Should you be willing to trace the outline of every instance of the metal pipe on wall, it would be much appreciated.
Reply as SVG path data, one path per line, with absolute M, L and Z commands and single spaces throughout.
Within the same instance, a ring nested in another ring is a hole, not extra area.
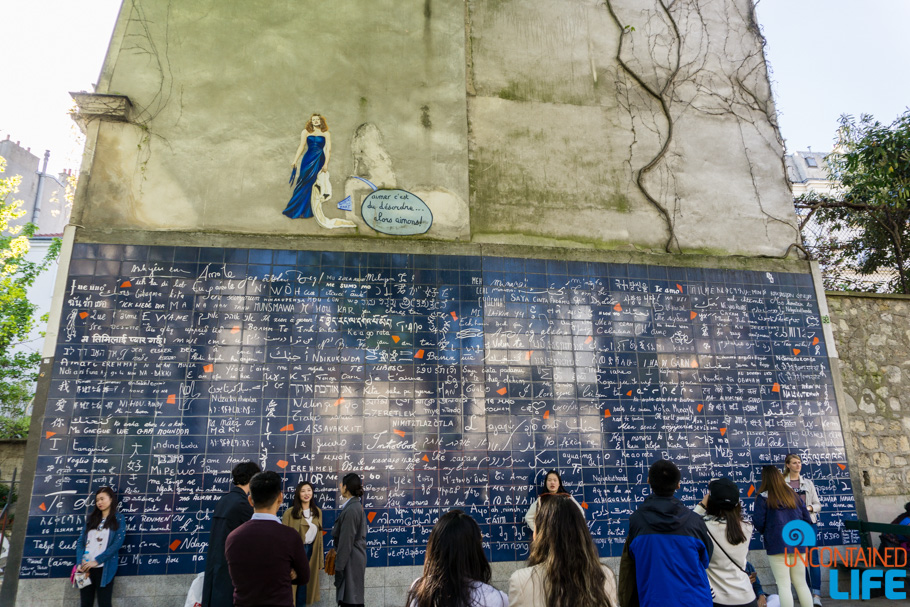
M 50 150 L 45 150 L 44 159 L 42 170 L 38 174 L 38 181 L 32 215 L 30 222 L 37 225 L 38 220 L 40 216 L 42 196 L 43 194 L 44 180 L 47 175 L 47 168 L 49 160 Z

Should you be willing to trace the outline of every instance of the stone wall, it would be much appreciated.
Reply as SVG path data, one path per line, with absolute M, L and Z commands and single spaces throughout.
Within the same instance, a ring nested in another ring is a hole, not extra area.
M 11 440 L 0 440 L 0 482 L 7 481 L 11 479 L 14 470 L 18 470 L 17 479 L 21 479 L 26 445 L 27 441 L 23 439 L 15 439 Z
M 889 523 L 902 509 L 904 502 L 910 500 L 910 378 L 910 297 L 889 295 L 828 293 L 827 297 L 833 331 L 840 359 L 844 396 L 856 458 L 862 480 L 861 488 L 869 520 Z
M 157 0 L 127 0 L 123 6 L 97 92 L 127 95 L 133 106 L 128 122 L 91 121 L 86 135 L 92 158 L 85 157 L 72 223 L 130 230 L 188 230 L 266 234 L 351 236 L 355 229 L 323 229 L 312 219 L 291 219 L 281 214 L 291 194 L 288 182 L 302 130 L 314 111 L 324 116 L 330 134 L 326 164 L 334 194 L 322 207 L 326 217 L 358 220 L 359 213 L 339 212 L 336 202 L 353 195 L 357 208 L 369 186 L 349 176 L 358 175 L 385 189 L 402 188 L 419 196 L 433 209 L 434 225 L 427 238 L 467 240 L 468 171 L 463 2 L 362 0 L 314 9 L 262 1 L 228 2 L 208 0 L 177 5 Z M 360 234 L 377 236 L 360 222 Z

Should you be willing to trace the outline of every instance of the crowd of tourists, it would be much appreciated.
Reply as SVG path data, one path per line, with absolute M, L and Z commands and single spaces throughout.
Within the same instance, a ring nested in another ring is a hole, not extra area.
M 794 607 L 793 590 L 801 607 L 820 605 L 820 584 L 784 540 L 784 527 L 793 520 L 814 524 L 821 507 L 813 482 L 801 475 L 801 458 L 791 454 L 787 456 L 784 470 L 768 465 L 763 470 L 751 522 L 744 520 L 739 487 L 729 478 L 712 479 L 702 500 L 691 508 L 673 496 L 680 487 L 680 469 L 669 460 L 656 461 L 648 471 L 650 494 L 631 516 L 617 578 L 609 567 L 602 564 L 585 519 L 585 510 L 567 491 L 557 470 L 547 471 L 539 495 L 524 517 L 533 534 L 527 564 L 510 576 L 507 594 L 491 586 L 492 570 L 484 552 L 480 527 L 475 519 L 457 508 L 439 517 L 428 539 L 422 576 L 412 583 L 403 607 L 693 607 Z M 262 471 L 255 462 L 240 463 L 232 470 L 233 487 L 217 504 L 212 519 L 201 599 L 202 607 L 304 607 L 320 600 L 319 572 L 324 569 L 334 580 L 335 602 L 342 607 L 366 605 L 367 519 L 361 500 L 363 489 L 361 478 L 352 472 L 341 477 L 339 510 L 331 531 L 334 547 L 324 555 L 322 514 L 311 482 L 297 484 L 292 503 L 279 518 L 283 503 L 282 479 L 275 471 Z M 95 504 L 77 544 L 77 565 L 73 572 L 80 582 L 82 607 L 109 607 L 125 528 L 114 491 L 106 486 L 95 493 Z M 754 532 L 761 534 L 779 595 L 766 595 L 746 554 Z

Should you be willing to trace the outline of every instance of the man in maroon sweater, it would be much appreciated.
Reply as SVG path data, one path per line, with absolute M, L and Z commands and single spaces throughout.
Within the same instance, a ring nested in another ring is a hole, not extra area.
M 250 483 L 250 501 L 254 509 L 253 518 L 230 533 L 225 543 L 225 554 L 234 588 L 234 607 L 293 607 L 292 582 L 292 570 L 296 575 L 293 583 L 306 584 L 309 580 L 309 564 L 300 535 L 293 529 L 283 525 L 277 515 L 281 504 L 282 486 L 281 477 L 272 470 L 255 474 Z

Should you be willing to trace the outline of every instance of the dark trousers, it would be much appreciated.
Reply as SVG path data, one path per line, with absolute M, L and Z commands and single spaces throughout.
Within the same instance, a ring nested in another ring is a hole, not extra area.
M 115 578 L 105 587 L 100 587 L 103 570 L 103 568 L 96 567 L 89 570 L 90 585 L 80 590 L 81 607 L 93 607 L 97 597 L 98 607 L 112 607 L 112 597 Z

